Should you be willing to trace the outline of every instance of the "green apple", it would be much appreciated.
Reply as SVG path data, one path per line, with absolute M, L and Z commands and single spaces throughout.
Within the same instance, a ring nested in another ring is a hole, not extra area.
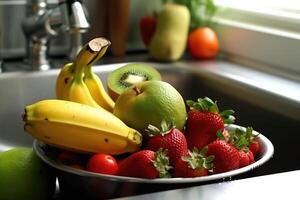
M 182 130 L 185 124 L 187 114 L 185 104 L 183 99 L 179 92 L 171 85 L 169 83 L 162 81 L 146 81 L 134 85 L 129 88 L 122 93 L 117 100 L 113 111 L 114 115 L 118 117 L 126 124 L 130 127 L 135 129 L 145 135 L 145 131 L 149 124 L 150 124 L 159 128 L 161 127 L 161 123 L 164 119 L 168 124 L 174 123 L 173 124 L 177 129 Z
M 54 193 L 55 187 L 55 177 L 52 171 L 50 171 L 46 165 L 37 157 L 31 148 L 25 147 L 17 147 L 0 153 L 0 172 L 1 176 L 0 181 L 0 200 L 15 200 L 19 199 L 42 200 L 50 199 Z

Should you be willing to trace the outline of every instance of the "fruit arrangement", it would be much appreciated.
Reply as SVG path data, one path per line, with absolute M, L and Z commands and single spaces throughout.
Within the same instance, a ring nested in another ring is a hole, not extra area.
M 92 40 L 84 46 L 73 63 L 67 64 L 61 69 L 56 82 L 56 99 L 46 99 L 26 106 L 23 116 L 25 130 L 35 138 L 56 149 L 55 159 L 59 162 L 79 170 L 85 170 L 96 173 L 153 179 L 158 178 L 185 177 L 196 177 L 225 172 L 246 166 L 254 162 L 260 151 L 260 145 L 251 127 L 228 132 L 225 127 L 235 121 L 233 110 L 220 111 L 216 102 L 207 97 L 185 101 L 177 90 L 170 84 L 161 80 L 161 76 L 157 70 L 145 64 L 127 64 L 108 74 L 108 94 L 104 88 L 98 76 L 92 72 L 92 64 L 103 56 L 110 42 L 103 38 L 97 38 Z
M 181 58 L 185 51 L 186 47 L 192 58 L 199 59 L 211 59 L 215 57 L 219 51 L 219 42 L 218 37 L 211 25 L 211 19 L 217 9 L 213 1 L 214 0 L 205 0 L 201 1 L 195 0 L 162 0 L 163 6 L 158 12 L 151 15 L 142 16 L 139 23 L 140 34 L 144 45 L 148 48 L 150 57 L 156 60 L 163 61 L 175 61 Z

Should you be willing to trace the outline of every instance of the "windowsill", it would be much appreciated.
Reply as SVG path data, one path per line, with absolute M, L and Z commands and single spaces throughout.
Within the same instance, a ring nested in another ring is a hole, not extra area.
M 225 53 L 229 60 L 233 60 L 242 64 L 246 63 L 255 66 L 260 65 L 262 69 L 267 68 L 274 68 L 274 71 L 283 71 L 284 76 L 291 77 L 295 80 L 300 78 L 299 54 L 300 46 L 300 25 L 299 20 L 294 20 L 297 18 L 282 17 L 266 14 L 259 12 L 253 12 L 229 8 L 228 9 L 220 11 L 214 19 L 215 23 L 215 29 L 217 32 L 219 37 L 221 50 Z

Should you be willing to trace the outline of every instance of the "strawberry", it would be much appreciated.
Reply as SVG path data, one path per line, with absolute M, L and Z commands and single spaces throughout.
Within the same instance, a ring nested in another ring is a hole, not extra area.
M 150 43 L 154 34 L 156 29 L 157 21 L 155 17 L 151 16 L 145 16 L 143 17 L 142 17 L 139 24 L 141 36 L 143 41 L 146 46 L 149 46 Z
M 208 146 L 208 150 L 207 155 L 213 155 L 214 159 L 213 164 L 214 164 L 213 173 L 220 173 L 225 172 L 239 168 L 239 152 L 235 147 L 223 140 L 217 139 L 215 141 L 211 142 Z
M 256 140 L 258 139 L 252 139 L 250 144 L 249 148 L 253 154 L 254 158 L 255 156 L 256 158 L 259 153 L 260 149 L 260 145 L 258 141 Z
M 173 126 L 168 125 L 164 119 L 161 123 L 161 130 L 153 125 L 149 125 L 147 130 L 149 137 L 146 147 L 146 149 L 153 150 L 151 151 L 156 151 L 160 148 L 167 149 L 168 151 L 168 156 L 170 160 L 170 164 L 173 166 L 175 165 L 177 160 L 182 156 L 187 154 L 188 152 L 186 139 L 184 134 Z
M 226 110 L 220 113 L 217 104 L 207 97 L 204 98 L 200 98 L 195 102 L 191 100 L 187 100 L 187 104 L 190 108 L 190 112 L 189 110 L 188 115 L 185 133 L 189 149 L 193 149 L 195 147 L 201 149 L 217 138 L 216 133 L 219 130 L 223 132 L 224 130 L 224 124 L 232 124 L 235 118 L 231 115 L 235 112 L 232 110 Z
M 247 127 L 245 130 L 240 128 L 235 129 L 235 131 L 227 133 L 227 135 L 225 135 L 219 131 L 217 133 L 218 138 L 224 140 L 235 147 L 239 152 L 239 167 L 243 167 L 248 165 L 254 162 L 254 155 L 250 148 L 253 138 L 257 136 L 253 134 L 253 130 L 251 127 Z
M 255 135 L 253 132 L 253 128 L 251 127 L 247 127 L 245 130 L 240 128 L 237 129 L 233 132 L 229 133 L 229 137 L 228 137 L 227 141 L 234 146 L 239 150 L 243 150 L 248 153 L 249 149 L 253 154 L 254 157 L 259 153 L 260 149 L 259 143 L 257 140 L 257 136 L 259 135 Z
M 252 151 L 249 150 L 249 151 L 240 150 L 239 153 L 239 168 L 246 166 L 254 162 L 254 157 Z
M 166 150 L 160 149 L 156 152 L 149 150 L 143 150 L 136 152 L 132 154 L 128 157 L 123 160 L 122 161 L 119 166 L 119 170 L 118 175 L 123 176 L 146 178 L 152 179 L 157 178 L 170 177 L 168 171 L 171 167 L 169 165 L 169 160 L 167 156 L 165 155 L 167 154 Z
M 211 170 L 213 166 L 212 162 L 214 158 L 214 156 L 210 156 L 206 157 L 207 150 L 208 150 L 207 146 L 206 146 L 199 152 L 195 147 L 193 151 L 188 151 L 188 154 L 179 158 L 177 162 L 176 161 L 174 176 L 177 177 L 195 177 L 204 176 L 208 175 L 209 170 Z

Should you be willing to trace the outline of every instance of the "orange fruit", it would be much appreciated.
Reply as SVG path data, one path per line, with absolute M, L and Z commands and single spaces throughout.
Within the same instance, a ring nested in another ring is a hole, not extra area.
M 205 59 L 210 59 L 215 57 L 219 50 L 219 43 L 218 38 L 215 32 L 215 31 L 208 27 L 200 27 L 198 28 L 197 28 L 191 32 L 190 33 L 188 39 L 188 50 L 192 57 L 196 58 Z

